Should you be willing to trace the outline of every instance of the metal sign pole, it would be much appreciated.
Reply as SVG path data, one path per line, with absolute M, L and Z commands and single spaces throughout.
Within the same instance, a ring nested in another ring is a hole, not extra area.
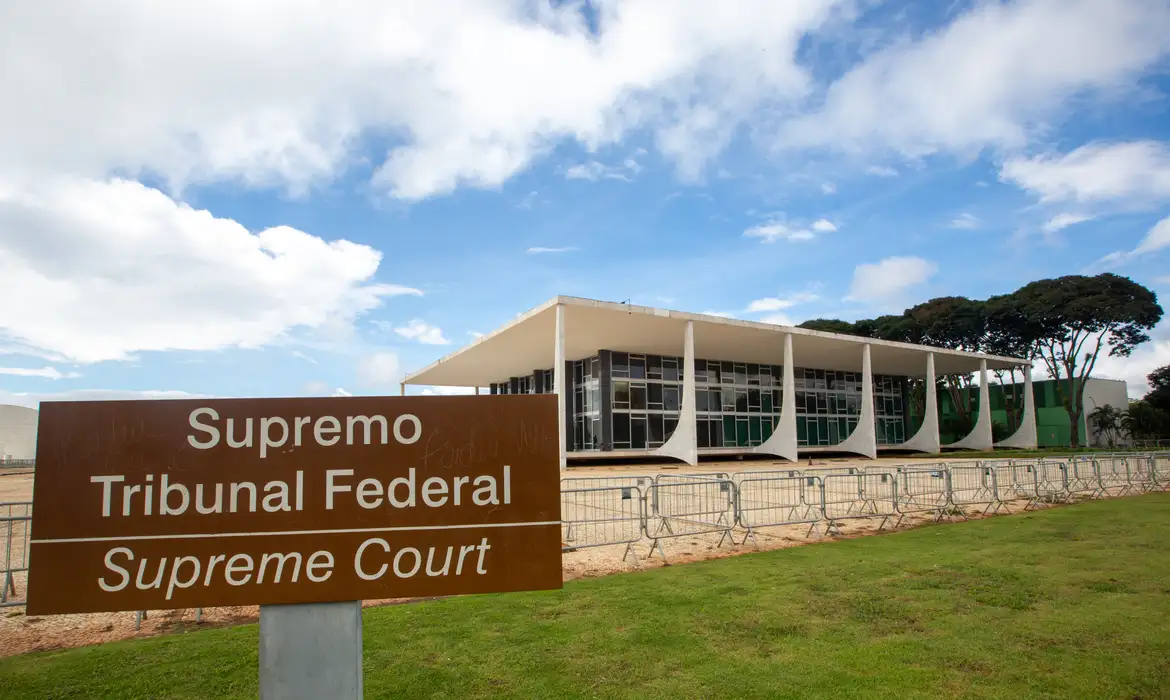
M 259 681 L 261 700 L 361 700 L 363 695 L 362 658 L 362 607 L 360 601 L 287 605 L 265 605 L 260 608 Z

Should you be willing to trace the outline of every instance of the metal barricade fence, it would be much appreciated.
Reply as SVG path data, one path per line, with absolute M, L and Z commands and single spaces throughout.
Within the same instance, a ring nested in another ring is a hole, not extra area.
M 720 533 L 719 546 L 730 536 L 736 522 L 735 486 L 731 479 L 658 479 L 649 488 L 647 503 L 651 506 L 646 513 L 645 535 L 652 540 L 650 554 L 657 548 L 661 556 L 666 559 L 659 540 L 675 537 Z
M 646 489 L 653 481 L 654 477 L 647 475 L 592 475 L 586 476 L 562 477 L 560 481 L 561 491 L 572 490 L 617 487 L 638 487 L 644 494 Z
M 731 480 L 738 486 L 743 480 L 754 479 L 791 478 L 798 478 L 802 476 L 802 471 L 796 467 L 785 469 L 773 469 L 751 470 L 742 471 L 731 474 Z
M 1018 460 L 1014 463 L 991 466 L 994 475 L 995 493 L 995 505 L 994 510 L 998 511 L 1000 506 L 1012 501 L 1021 500 L 1030 500 L 1035 496 L 1037 476 L 1035 462 Z
M 10 502 L 0 504 L 0 536 L 3 542 L 3 556 L 0 561 L 3 565 L 0 595 L 0 607 L 24 605 L 24 597 L 27 593 L 27 576 L 30 545 L 30 535 L 32 515 L 32 502 Z
M 984 505 L 984 514 L 999 502 L 996 488 L 995 469 L 978 464 L 972 465 L 956 465 L 950 466 L 950 481 L 951 501 L 952 505 L 961 511 L 963 507 Z
M 831 533 L 838 529 L 837 521 L 849 519 L 882 517 L 879 529 L 883 529 L 889 518 L 897 514 L 897 489 L 894 474 L 887 472 L 857 473 L 851 474 L 827 474 L 822 476 L 822 514 L 827 523 L 826 530 Z
M 1130 489 L 1140 492 L 1145 492 L 1154 488 L 1153 460 L 1151 455 L 1113 455 L 1111 459 L 1119 459 L 1124 462 Z
M 1095 459 L 1098 482 L 1098 495 L 1103 496 L 1122 496 L 1129 492 L 1133 487 L 1128 460 L 1128 456 L 1108 456 Z
M 1170 489 L 1170 453 L 1155 453 L 1150 456 L 1150 470 L 1153 487 L 1164 490 Z
M 1077 459 L 1066 463 L 1066 489 L 1070 497 L 1078 495 L 1094 498 L 1098 497 L 1100 493 L 1100 480 L 1096 461 L 1092 459 Z
M 823 507 L 821 481 L 819 477 L 787 476 L 744 478 L 736 485 L 737 497 L 737 523 L 747 531 L 743 541 L 744 545 L 750 537 L 755 544 L 755 530 L 759 528 L 801 524 L 811 524 L 806 537 L 811 533 L 822 516 Z M 807 483 L 811 478 L 813 485 Z
M 916 513 L 936 513 L 936 520 L 942 518 L 948 508 L 950 492 L 949 471 L 945 463 L 924 465 L 913 465 L 899 468 L 895 471 L 897 500 L 897 509 L 900 515 Z
M 1030 508 L 1040 503 L 1054 503 L 1066 502 L 1069 498 L 1068 485 L 1068 466 L 1061 462 L 1042 461 L 1035 463 L 1036 477 L 1035 495 L 1025 508 Z
M 626 544 L 623 561 L 633 554 L 635 565 L 638 561 L 632 546 L 644 536 L 646 515 L 642 488 L 636 485 L 561 490 L 562 551 L 573 551 L 582 548 Z

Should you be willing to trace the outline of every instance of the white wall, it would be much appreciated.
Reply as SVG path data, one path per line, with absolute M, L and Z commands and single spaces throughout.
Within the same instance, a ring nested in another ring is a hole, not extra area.
M 0 405 L 0 461 L 11 460 L 35 459 L 38 416 L 38 410 L 20 406 Z
M 1106 446 L 1106 441 L 1103 435 L 1098 438 L 1094 436 L 1091 424 L 1087 420 L 1089 415 L 1097 408 L 1108 405 L 1113 407 L 1118 411 L 1125 411 L 1128 406 L 1128 394 L 1127 385 L 1125 381 L 1090 378 L 1085 387 L 1083 406 L 1087 430 L 1087 434 L 1082 439 L 1087 441 L 1090 446 Z

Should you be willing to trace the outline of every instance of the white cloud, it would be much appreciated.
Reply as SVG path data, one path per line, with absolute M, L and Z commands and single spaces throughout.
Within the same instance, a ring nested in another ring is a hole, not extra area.
M 1155 279 L 1153 283 L 1157 284 L 1170 286 L 1170 276 L 1163 276 Z
M 1000 179 L 1006 182 L 1011 182 L 1038 196 L 1043 203 L 1058 202 L 1159 201 L 1170 198 L 1170 145 L 1153 140 L 1115 143 L 1093 143 L 1082 146 L 1067 154 L 1009 158 L 1001 168 Z
M 869 303 L 874 305 L 893 304 L 900 303 L 910 289 L 926 282 L 937 272 L 937 264 L 918 257 L 890 257 L 875 263 L 864 263 L 856 266 L 850 290 L 845 300 Z
M 1136 259 L 1162 250 L 1170 247 L 1170 217 L 1166 217 L 1155 224 L 1147 233 L 1138 246 L 1129 251 L 1116 251 L 1108 254 L 1097 261 L 1088 269 L 1111 269 L 1129 263 Z
M 831 182 L 824 182 L 821 186 L 822 193 L 826 195 L 834 194 L 838 190 L 835 184 Z
M 357 378 L 360 383 L 368 387 L 382 387 L 395 385 L 399 383 L 404 375 L 401 368 L 398 356 L 392 352 L 380 352 L 362 358 L 359 362 L 357 368 Z
M 1088 215 L 1069 213 L 1061 213 L 1052 217 L 1044 224 L 1043 229 L 1046 233 L 1054 233 L 1076 224 L 1089 221 L 1094 218 Z
M 339 397 L 352 396 L 352 394 L 343 388 L 335 388 L 324 382 L 320 381 L 311 381 L 305 385 L 304 390 L 307 395 L 314 396 L 326 396 Z
M 419 395 L 430 396 L 446 396 L 469 395 L 475 394 L 475 387 L 462 387 L 440 386 L 426 387 L 419 392 Z
M 814 223 L 811 228 L 793 227 L 781 221 L 772 221 L 750 227 L 744 231 L 744 237 L 759 238 L 764 243 L 773 243 L 779 240 L 785 240 L 793 242 L 801 242 L 810 241 L 816 238 L 818 232 L 836 231 L 836 227 L 829 221 L 822 219 Z
M 428 324 L 420 319 L 413 319 L 406 326 L 398 327 L 394 329 L 397 334 L 405 338 L 412 340 L 417 340 L 419 343 L 433 345 L 442 345 L 449 344 L 450 341 L 444 337 L 440 328 Z
M 900 174 L 896 169 L 886 166 L 871 166 L 866 168 L 865 173 L 871 176 L 887 178 L 892 177 L 896 177 Z
M 790 317 L 785 314 L 779 313 L 775 313 L 760 318 L 758 322 L 769 324 L 785 326 L 790 326 L 794 325 Z
M 467 331 L 468 335 L 474 339 L 482 338 L 484 335 L 483 333 L 476 331 Z
M 48 167 L 100 177 L 109 172 L 152 172 L 176 184 L 234 178 L 251 184 L 304 186 L 335 176 L 355 159 L 364 134 L 375 132 L 395 138 L 375 178 L 396 196 L 413 199 L 450 191 L 460 185 L 495 187 L 563 139 L 575 139 L 591 151 L 636 129 L 648 128 L 660 150 L 683 171 L 693 171 L 719 152 L 759 106 L 804 96 L 810 79 L 794 58 L 806 32 L 825 24 L 837 2 L 662 2 L 654 0 L 598 4 L 595 35 L 577 3 L 517 2 L 510 0 L 438 0 L 422 3 L 349 2 L 343 12 L 327 1 L 303 3 L 291 14 L 283 3 L 259 0 L 245 6 L 238 3 L 28 3 L 0 27 L 0 91 L 7 97 L 0 119 L 0 151 L 14 167 Z M 38 66 L 33 80 L 26 67 Z
M 1164 320 L 1150 331 L 1151 341 L 1136 348 L 1129 357 L 1111 357 L 1104 351 L 1099 358 L 1093 372 L 1095 377 L 1118 379 L 1126 381 L 1130 398 L 1139 398 L 1149 391 L 1147 375 L 1159 367 L 1170 365 L 1170 321 Z
M 301 330 L 344 333 L 357 315 L 379 306 L 387 296 L 422 293 L 415 289 L 372 282 L 382 255 L 372 248 L 343 240 L 329 241 L 283 225 L 252 233 L 236 222 L 191 208 L 139 183 L 122 180 L 95 181 L 72 178 L 47 178 L 26 186 L 0 177 L 0 298 L 22 302 L 0 304 L 0 339 L 34 353 L 84 363 L 125 359 L 141 351 L 196 350 L 263 346 Z
M 737 315 L 732 312 L 707 310 L 700 313 L 704 315 L 726 318 L 733 318 Z
M 55 367 L 50 366 L 46 366 L 40 369 L 12 367 L 0 367 L 0 375 L 41 378 L 53 380 L 70 379 L 81 377 L 80 373 L 74 372 L 62 372 Z
M 566 247 L 530 247 L 524 251 L 528 254 L 551 254 L 577 251 L 579 248 L 570 246 Z
M 124 400 L 159 400 L 205 398 L 213 398 L 209 395 L 172 390 L 147 390 L 143 391 L 121 390 L 88 389 L 59 392 L 13 392 L 0 390 L 0 404 L 25 406 L 37 409 L 42 401 L 101 401 Z
M 610 166 L 595 160 L 591 160 L 584 163 L 571 166 L 565 172 L 566 179 L 580 179 L 592 181 L 603 179 L 613 179 L 625 181 L 631 181 L 642 169 L 641 165 L 632 157 L 626 157 L 620 165 Z M 644 149 L 639 149 L 638 155 L 645 154 Z
M 970 230 L 979 228 L 981 224 L 980 220 L 970 213 L 964 212 L 951 221 L 948 225 L 949 228 Z
M 794 306 L 811 302 L 820 298 L 818 294 L 808 291 L 793 294 L 784 298 L 776 297 L 763 298 L 751 301 L 744 312 L 751 313 L 772 312 L 790 308 Z
M 1170 48 L 1164 37 L 1170 29 L 1170 7 L 1162 0 L 1022 0 L 1014 3 L 982 2 L 945 27 L 916 41 L 896 41 L 867 57 L 828 88 L 820 107 L 780 126 L 779 148 L 828 147 L 860 152 L 891 151 L 915 158 L 941 152 L 970 155 L 987 147 L 1012 149 L 1026 145 L 1031 135 L 1048 127 L 1049 116 L 1060 116 L 1070 98 L 1128 87 Z

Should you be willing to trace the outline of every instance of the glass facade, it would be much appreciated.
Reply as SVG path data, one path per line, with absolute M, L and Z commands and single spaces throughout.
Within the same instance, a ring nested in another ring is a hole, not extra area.
M 569 451 L 598 451 L 657 448 L 663 445 L 676 429 L 681 408 L 683 361 L 680 357 L 636 354 L 604 350 L 590 358 L 566 363 L 573 380 L 567 402 L 571 428 L 568 443 Z M 766 442 L 778 422 L 782 405 L 782 366 L 719 360 L 699 359 L 695 361 L 697 442 L 699 448 L 749 448 Z M 861 403 L 861 373 L 805 368 L 794 368 L 798 445 L 831 447 L 843 441 L 857 425 Z M 906 382 L 904 377 L 873 375 L 877 444 L 894 445 L 906 439 Z M 553 392 L 553 368 L 491 385 L 492 394 Z

